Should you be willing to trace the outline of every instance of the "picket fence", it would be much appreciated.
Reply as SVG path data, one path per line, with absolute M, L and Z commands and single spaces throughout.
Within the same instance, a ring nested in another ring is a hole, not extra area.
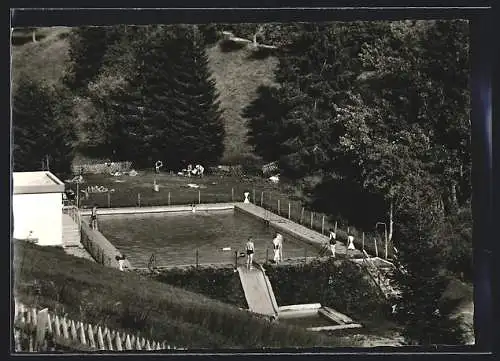
M 47 309 L 39 310 L 33 307 L 28 307 L 16 301 L 15 307 L 14 330 L 15 352 L 33 352 L 61 350 L 67 350 L 84 352 L 109 351 L 125 351 L 142 350 L 146 351 L 163 350 L 177 350 L 165 342 L 159 342 L 115 330 L 70 319 L 65 316 L 60 316 L 51 312 Z

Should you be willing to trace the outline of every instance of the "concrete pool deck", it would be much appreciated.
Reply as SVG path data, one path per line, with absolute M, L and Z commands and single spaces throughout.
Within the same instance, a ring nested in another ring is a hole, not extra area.
M 190 205 L 173 205 L 169 206 L 140 207 L 99 208 L 97 210 L 97 215 L 131 214 L 163 213 L 178 212 L 192 212 L 194 208 Z M 236 203 L 214 203 L 210 204 L 195 204 L 195 211 L 213 211 L 234 210 Z M 81 216 L 91 216 L 91 209 L 80 210 Z
M 254 204 L 250 203 L 238 203 L 234 206 L 236 211 L 237 210 L 248 215 L 258 218 L 269 223 L 270 226 L 277 231 L 287 234 L 294 238 L 320 248 L 329 241 L 329 237 L 322 234 L 316 231 L 299 224 L 287 218 L 278 215 Z M 346 254 L 348 251 L 349 256 L 361 257 L 364 255 L 358 250 L 351 250 L 347 251 L 347 248 L 342 242 L 336 241 L 336 254 Z

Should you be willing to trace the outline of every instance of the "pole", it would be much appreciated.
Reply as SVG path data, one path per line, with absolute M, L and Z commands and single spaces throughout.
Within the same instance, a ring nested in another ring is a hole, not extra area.
M 201 204 L 201 192 L 199 189 L 198 194 L 198 203 Z
M 262 208 L 263 205 L 263 190 L 261 193 L 261 197 L 260 204 Z
M 374 238 L 375 251 L 377 258 L 378 256 L 378 249 L 377 242 L 376 238 Z
M 385 226 L 385 258 L 387 261 L 388 257 L 388 241 L 387 226 Z
M 255 188 L 253 188 L 253 191 L 252 196 L 253 194 L 252 200 L 254 204 L 256 203 L 255 194 Z
M 280 215 L 280 199 L 277 200 L 278 210 L 278 215 Z
M 234 202 L 234 186 L 231 190 L 231 201 Z
M 169 191 L 168 193 L 168 204 L 170 207 L 171 203 L 171 195 Z
M 265 263 L 267 264 L 269 259 L 269 250 L 270 249 L 266 248 L 266 259 Z
M 288 219 L 292 218 L 291 217 L 291 205 L 289 201 L 288 206 Z
M 335 221 L 334 233 L 336 234 L 337 230 L 337 221 Z
M 364 245 L 365 235 L 363 231 L 362 236 L 362 249 L 364 252 Z
M 138 195 L 138 206 L 141 207 L 141 196 L 139 192 Z
M 307 248 L 305 248 L 304 251 L 304 260 L 306 264 L 307 262 Z
M 110 208 L 110 194 L 109 190 L 107 194 L 108 204 L 108 208 Z
M 299 223 L 302 224 L 304 215 L 304 207 L 302 207 L 301 212 L 300 220 Z
M 238 265 L 238 252 L 236 249 L 235 254 L 235 269 L 237 269 Z
M 322 234 L 324 234 L 325 219 L 325 217 L 323 214 L 322 219 Z
M 78 210 L 79 208 L 79 182 L 77 182 L 76 187 L 76 206 Z
M 313 229 L 313 222 L 314 216 L 314 212 L 311 211 L 310 224 L 310 228 Z
M 200 250 L 196 249 L 196 268 L 198 268 L 199 264 L 199 251 Z

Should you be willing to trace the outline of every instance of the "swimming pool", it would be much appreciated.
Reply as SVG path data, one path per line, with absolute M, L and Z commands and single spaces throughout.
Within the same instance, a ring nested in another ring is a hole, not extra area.
M 198 260 L 199 264 L 214 263 L 234 263 L 235 251 L 243 252 L 248 237 L 252 237 L 256 248 L 254 259 L 258 262 L 265 262 L 267 248 L 268 256 L 272 259 L 272 242 L 275 232 L 259 219 L 231 210 L 226 211 L 199 211 L 195 213 L 180 212 L 176 213 L 132 214 L 102 215 L 99 219 L 99 229 L 110 242 L 129 258 L 134 267 L 146 267 L 152 254 L 156 256 L 157 266 L 170 266 L 190 264 L 196 264 L 196 253 L 198 250 Z M 283 250 L 284 259 L 304 256 L 307 251 L 307 256 L 314 256 L 318 254 L 317 249 L 301 241 L 293 239 L 284 235 Z M 230 251 L 224 251 L 223 248 L 230 248 Z

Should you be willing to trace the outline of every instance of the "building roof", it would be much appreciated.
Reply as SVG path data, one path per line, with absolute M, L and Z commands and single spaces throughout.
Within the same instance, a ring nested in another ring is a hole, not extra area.
M 64 192 L 64 183 L 53 174 L 47 171 L 38 171 L 34 172 L 13 172 L 13 194 L 27 194 L 50 193 L 60 193 Z

